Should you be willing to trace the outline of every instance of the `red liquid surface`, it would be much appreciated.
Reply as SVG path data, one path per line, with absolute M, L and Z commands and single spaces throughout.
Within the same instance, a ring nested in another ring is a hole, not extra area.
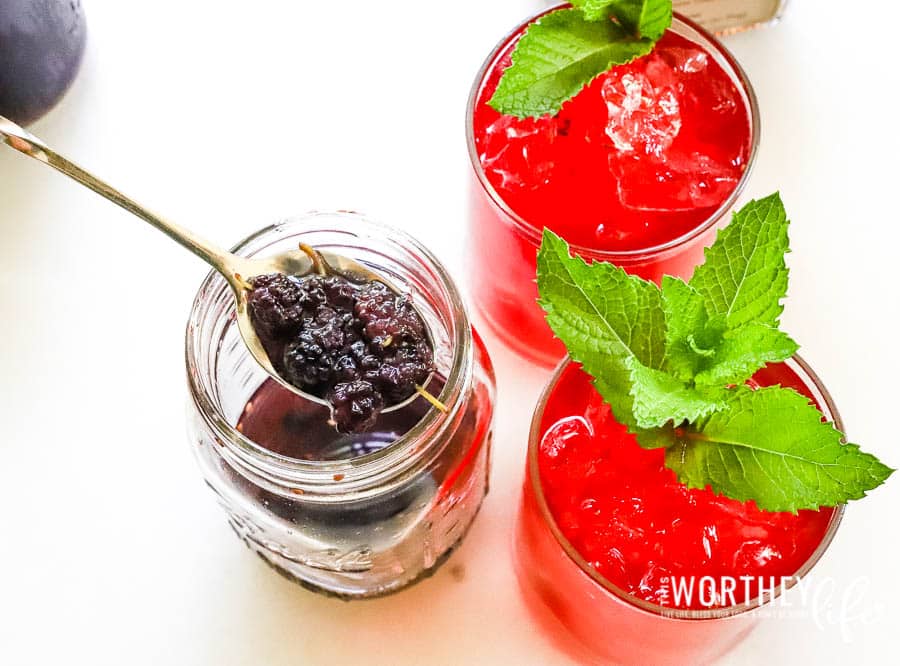
M 759 592 L 758 578 L 793 576 L 816 550 L 826 531 L 834 509 L 780 513 L 762 512 L 752 502 L 744 503 L 714 495 L 710 490 L 690 490 L 678 483 L 673 472 L 664 467 L 663 450 L 643 450 L 613 417 L 585 374 L 575 364 L 569 366 L 555 387 L 545 409 L 538 460 L 542 487 L 548 506 L 563 534 L 590 565 L 619 588 L 651 603 L 679 608 L 710 608 L 695 592 L 691 602 L 674 603 L 672 577 L 712 577 L 716 580 L 753 576 L 749 599 L 742 581 L 734 591 L 734 604 L 754 600 Z M 755 379 L 759 385 L 782 384 L 813 398 L 798 377 L 785 365 L 776 365 L 759 372 Z M 731 598 L 717 600 L 716 605 L 731 605 Z
M 485 175 L 504 203 L 532 229 L 522 229 L 476 183 L 471 221 L 473 286 L 478 304 L 495 329 L 522 354 L 547 364 L 565 355 L 561 345 L 553 339 L 536 301 L 535 260 L 540 231 L 545 225 L 575 245 L 601 252 L 645 250 L 674 240 L 702 226 L 732 194 L 747 167 L 751 151 L 751 123 L 748 106 L 740 90 L 707 50 L 669 31 L 650 55 L 601 75 L 552 117 L 521 119 L 501 115 L 486 104 L 510 61 L 513 39 L 490 68 L 477 97 L 473 118 L 475 148 Z M 658 281 L 664 273 L 688 278 L 702 258 L 702 248 L 714 239 L 713 228 L 669 251 L 624 259 L 619 263 L 629 272 Z

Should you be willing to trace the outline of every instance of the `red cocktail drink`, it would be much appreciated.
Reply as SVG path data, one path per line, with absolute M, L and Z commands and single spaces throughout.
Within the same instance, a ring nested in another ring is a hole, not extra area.
M 555 640 L 580 656 L 626 663 L 694 663 L 710 661 L 727 651 L 749 631 L 756 617 L 749 611 L 760 605 L 759 591 L 769 598 L 795 582 L 814 565 L 829 544 L 842 514 L 842 507 L 792 513 L 761 512 L 752 502 L 743 503 L 702 490 L 688 490 L 663 463 L 663 449 L 644 450 L 613 417 L 586 374 L 575 363 L 567 362 L 559 367 L 540 403 L 532 425 L 526 480 L 516 531 L 515 556 L 518 577 L 529 606 Z M 761 370 L 753 379 L 759 386 L 780 385 L 793 388 L 812 400 L 828 419 L 841 426 L 836 410 L 814 374 L 797 358 Z
M 470 223 L 472 288 L 481 313 L 513 348 L 534 361 L 549 365 L 566 354 L 561 343 L 553 337 L 536 302 L 535 257 L 544 226 L 563 236 L 582 257 L 611 261 L 644 278 L 658 281 L 664 273 L 687 278 L 703 258 L 703 247 L 711 243 L 747 179 L 757 143 L 758 121 L 754 94 L 740 67 L 714 38 L 689 21 L 677 17 L 650 55 L 602 74 L 553 116 L 525 120 L 501 115 L 487 104 L 511 58 L 516 43 L 530 21 L 523 24 L 497 46 L 478 76 L 469 101 L 467 139 L 475 179 Z

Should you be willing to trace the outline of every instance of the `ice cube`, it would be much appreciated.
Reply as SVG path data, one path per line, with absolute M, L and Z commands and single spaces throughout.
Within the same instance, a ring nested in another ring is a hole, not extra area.
M 694 74 L 703 71 L 708 65 L 708 54 L 702 50 L 671 46 L 667 47 L 658 48 L 653 52 L 657 55 L 673 70 L 686 74 Z
M 610 547 L 607 541 L 602 537 L 584 541 L 587 549 L 593 556 L 590 563 L 593 568 L 605 576 L 620 584 L 628 581 L 628 570 L 624 557 L 618 548 Z
M 556 459 L 567 453 L 570 446 L 577 444 L 577 440 L 581 438 L 593 438 L 594 433 L 592 425 L 581 416 L 572 416 L 561 419 L 548 428 L 542 438 L 540 446 L 543 453 L 548 459 Z
M 713 74 L 701 77 L 691 76 L 707 70 L 710 56 L 702 50 L 677 47 L 669 47 L 655 50 L 655 52 L 677 78 L 677 86 L 683 107 L 685 99 L 690 99 L 716 113 L 732 113 L 738 109 L 739 99 L 736 89 L 728 78 Z
M 733 566 L 735 571 L 740 572 L 753 572 L 764 570 L 770 565 L 777 562 L 782 559 L 782 554 L 775 545 L 769 544 L 754 540 L 750 540 L 742 544 L 733 557 Z
M 659 156 L 670 146 L 681 129 L 681 118 L 674 72 L 658 57 L 651 56 L 643 72 L 632 68 L 611 71 L 603 83 L 602 93 L 606 103 L 608 114 L 606 133 L 620 152 Z
M 620 153 L 612 153 L 609 158 L 609 167 L 617 182 L 618 196 L 623 205 L 636 210 L 659 211 L 681 211 L 718 206 L 735 188 L 742 172 L 739 167 L 719 163 L 707 155 L 697 154 L 664 153 L 658 156 L 642 156 L 637 153 Z
M 501 189 L 514 190 L 519 189 L 532 190 L 540 187 L 548 182 L 553 165 L 548 152 L 541 148 L 553 144 L 559 135 L 559 125 L 554 118 L 520 119 L 511 116 L 501 115 L 485 129 L 484 137 L 481 142 L 481 162 L 491 181 L 498 184 Z

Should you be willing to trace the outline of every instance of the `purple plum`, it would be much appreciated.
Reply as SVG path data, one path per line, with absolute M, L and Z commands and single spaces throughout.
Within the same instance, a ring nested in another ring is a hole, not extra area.
M 83 56 L 86 34 L 84 16 L 79 0 L 0 0 L 0 114 L 20 124 L 31 123 L 49 111 L 61 98 L 77 74 Z

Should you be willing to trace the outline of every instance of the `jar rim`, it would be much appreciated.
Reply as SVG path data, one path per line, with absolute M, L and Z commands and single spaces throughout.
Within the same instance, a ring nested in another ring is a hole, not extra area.
M 640 260 L 672 250 L 688 243 L 716 225 L 731 209 L 746 187 L 756 161 L 760 139 L 760 117 L 757 97 L 747 74 L 731 52 L 714 36 L 694 21 L 675 11 L 671 29 L 682 36 L 690 36 L 691 31 L 707 42 L 701 46 L 722 58 L 734 74 L 749 111 L 751 138 L 747 166 L 734 189 L 717 210 L 700 225 L 674 239 L 646 248 L 623 250 L 605 250 L 587 246 L 571 244 L 573 252 L 596 261 L 607 261 L 616 262 Z M 568 2 L 562 2 L 552 7 L 538 11 L 518 24 L 498 42 L 483 62 L 471 87 L 466 109 L 466 140 L 469 157 L 479 185 L 494 205 L 500 209 L 524 234 L 532 239 L 536 245 L 540 244 L 542 230 L 528 221 L 511 208 L 490 182 L 485 173 L 475 145 L 474 114 L 482 86 L 500 54 L 525 27 L 549 13 L 571 6 Z
M 452 341 L 453 354 L 447 378 L 439 398 L 449 408 L 446 413 L 432 408 L 409 430 L 391 444 L 377 451 L 350 459 L 333 461 L 302 460 L 273 452 L 248 438 L 226 419 L 207 383 L 203 381 L 199 367 L 203 341 L 204 314 L 228 285 L 215 269 L 204 278 L 192 303 L 185 336 L 185 358 L 189 391 L 202 416 L 215 431 L 223 445 L 239 464 L 251 467 L 253 472 L 276 484 L 303 484 L 325 489 L 334 494 L 371 486 L 380 479 L 392 478 L 413 466 L 427 449 L 422 443 L 437 438 L 457 421 L 464 406 L 464 398 L 472 379 L 472 336 L 467 310 L 459 291 L 445 267 L 427 248 L 405 232 L 355 212 L 340 210 L 336 211 L 313 211 L 280 220 L 253 233 L 236 244 L 230 251 L 243 255 L 256 242 L 283 232 L 290 225 L 290 234 L 296 236 L 308 233 L 327 233 L 346 234 L 350 237 L 364 237 L 361 232 L 368 231 L 391 243 L 399 243 L 416 254 L 443 290 L 442 297 L 452 313 L 452 330 L 447 331 Z M 341 481 L 335 481 L 334 474 L 346 475 Z M 215 344 L 210 331 L 206 344 Z M 233 313 L 233 302 L 225 312 Z
M 569 356 L 560 361 L 542 392 L 533 416 L 529 436 L 526 470 L 526 481 L 533 493 L 540 517 L 564 552 L 577 567 L 603 589 L 629 605 L 652 614 L 673 619 L 699 621 L 732 617 L 760 608 L 762 604 L 752 600 L 739 604 L 719 608 L 701 609 L 679 609 L 649 602 L 623 589 L 601 574 L 588 563 L 561 531 L 550 509 L 541 484 L 538 455 L 542 434 L 541 428 L 544 411 L 551 395 L 562 375 L 574 361 Z M 824 414 L 837 430 L 844 431 L 843 422 L 831 396 L 810 366 L 797 354 L 784 362 L 811 391 Z M 790 582 L 784 589 L 788 589 L 807 574 L 819 561 L 833 540 L 847 505 L 843 504 L 834 508 L 825 533 L 813 553 L 793 575 Z M 778 586 L 775 593 L 765 603 L 771 603 L 781 595 L 782 587 Z

